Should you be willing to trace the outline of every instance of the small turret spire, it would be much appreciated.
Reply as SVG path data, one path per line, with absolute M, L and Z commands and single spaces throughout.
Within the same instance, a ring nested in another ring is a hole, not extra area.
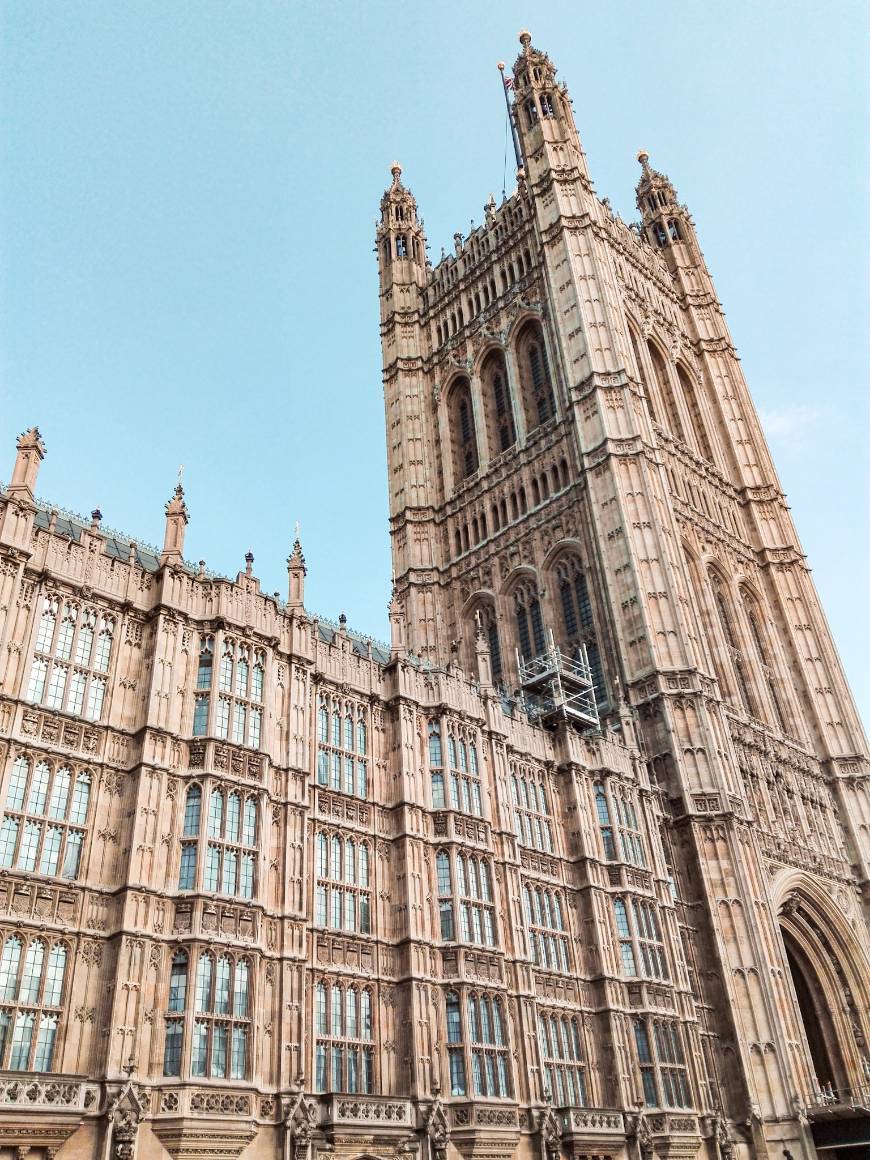
M 292 550 L 287 560 L 288 574 L 288 607 L 292 609 L 302 609 L 304 605 L 304 582 L 307 570 L 299 536 L 299 525 L 297 521 L 296 528 L 296 536 Z
M 180 563 L 183 558 L 183 553 L 185 530 L 190 517 L 184 498 L 184 491 L 179 478 L 172 496 L 165 506 L 166 521 L 164 543 L 159 559 L 160 564 L 164 565 L 170 562 Z
M 40 464 L 45 454 L 46 449 L 38 428 L 34 426 L 20 434 L 16 442 L 17 454 L 11 480 L 6 491 L 10 494 L 23 496 L 33 500 L 35 486 Z

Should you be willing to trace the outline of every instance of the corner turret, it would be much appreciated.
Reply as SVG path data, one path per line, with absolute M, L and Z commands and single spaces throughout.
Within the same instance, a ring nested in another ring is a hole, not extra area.
M 381 198 L 380 208 L 381 214 L 376 235 L 382 293 L 394 284 L 407 284 L 426 285 L 426 241 L 422 221 L 418 218 L 416 201 L 411 193 L 401 182 L 402 167 L 394 161 L 391 168 L 392 182 Z
M 564 178 L 572 169 L 589 187 L 589 173 L 575 121 L 567 86 L 556 81 L 557 70 L 547 54 L 533 47 L 530 33 L 524 29 L 519 36 L 522 50 L 513 67 L 514 104 L 512 111 L 520 142 L 525 174 L 530 184 L 534 184 L 549 171 L 555 170 Z

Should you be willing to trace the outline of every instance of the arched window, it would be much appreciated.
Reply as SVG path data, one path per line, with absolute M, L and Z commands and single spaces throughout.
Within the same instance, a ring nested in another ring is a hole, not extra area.
M 644 1018 L 636 1020 L 634 1026 L 635 1046 L 640 1069 L 646 1106 L 671 1108 L 691 1106 L 692 1101 L 679 1025 L 674 1021 Z
M 577 1018 L 554 1012 L 539 1011 L 537 1019 L 538 1027 L 538 1039 L 542 1063 L 542 1080 L 551 1100 L 555 1107 L 582 1107 L 586 1105 L 586 1091 L 584 1057 Z
M 651 421 L 657 423 L 658 421 L 653 403 L 652 396 L 640 350 L 640 340 L 632 325 L 628 323 L 628 330 L 639 380 L 643 388 L 647 410 Z
M 545 652 L 545 638 L 543 621 L 537 586 L 533 581 L 527 581 L 518 586 L 514 593 L 514 603 L 517 632 L 517 645 L 521 658 L 527 661 Z
M 457 484 L 478 470 L 479 457 L 470 384 L 467 378 L 462 378 L 455 381 L 449 391 L 449 409 L 450 431 L 453 454 L 453 465 L 454 479 Z
M 562 614 L 564 651 L 572 656 L 581 652 L 579 646 L 584 645 L 594 687 L 595 698 L 599 709 L 605 709 L 609 703 L 591 598 L 584 569 L 577 557 L 571 556 L 561 560 L 555 568 Z
M 739 645 L 731 612 L 722 579 L 712 567 L 708 572 L 721 630 L 730 658 L 738 695 L 743 708 L 751 715 L 756 715 L 755 710 L 746 676 L 742 652 Z
M 56 767 L 44 759 L 33 763 L 21 754 L 13 763 L 0 835 L 0 867 L 17 869 L 31 873 L 75 879 L 78 875 L 89 805 L 91 774 L 82 770 L 73 781 L 71 769 L 64 765 Z
M 250 965 L 247 959 L 237 959 L 227 953 L 215 958 L 209 951 L 200 955 L 196 968 L 190 1060 L 190 1075 L 196 1078 L 247 1079 L 251 1029 L 249 993 Z M 185 1027 L 184 1013 L 188 1010 L 188 982 L 189 962 L 187 953 L 180 950 L 173 956 L 170 967 L 164 1049 L 164 1076 L 181 1076 Z
M 68 600 L 62 607 L 58 597 L 45 597 L 36 640 L 26 699 L 75 715 L 83 715 L 92 720 L 100 720 L 107 687 L 107 677 L 116 620 L 111 616 L 93 609 L 83 609 Z
M 761 613 L 754 597 L 746 588 L 741 588 L 740 593 L 756 655 L 758 665 L 767 688 L 773 719 L 772 723 L 783 733 L 788 733 L 774 669 L 766 642 Z
M 510 765 L 512 791 L 517 839 L 520 845 L 548 853 L 554 853 L 553 834 L 548 796 L 545 786 L 545 774 L 539 769 L 512 761 Z
M 22 935 L 13 934 L 6 936 L 0 958 L 0 1068 L 17 1071 L 47 1072 L 52 1070 L 55 1042 L 61 1014 L 67 953 L 66 944 L 56 942 L 51 948 L 44 938 L 38 938 L 26 944 Z
M 706 427 L 700 408 L 694 379 L 681 363 L 677 363 L 677 374 L 692 426 L 696 444 L 701 455 L 709 461 L 713 462 L 713 454 Z
M 570 970 L 568 942 L 564 918 L 564 909 L 559 894 L 525 882 L 523 891 L 530 955 L 533 963 L 545 969 L 568 974 Z
M 498 351 L 493 351 L 484 362 L 481 372 L 483 387 L 484 406 L 490 457 L 493 458 L 516 444 L 516 432 L 512 404 L 508 384 L 506 364 L 503 354 Z
M 466 995 L 463 1027 L 463 1005 L 457 992 L 450 990 L 445 997 L 445 1018 L 451 1088 L 451 1095 L 466 1095 L 466 1075 L 470 1072 L 472 1078 L 473 1094 L 490 1098 L 510 1098 L 512 1091 L 511 1076 L 508 1058 L 507 1023 L 501 997 L 471 992 Z
M 480 619 L 480 626 L 485 634 L 489 648 L 493 683 L 497 686 L 502 685 L 503 675 L 503 662 L 495 606 L 490 602 L 485 602 L 478 607 L 477 614 Z
M 517 340 L 517 361 L 519 368 L 527 430 L 531 431 L 551 419 L 556 413 L 555 397 L 542 329 L 539 323 L 531 322 L 524 327 Z
M 314 1007 L 315 1045 L 315 1091 L 320 1092 L 371 1093 L 374 1089 L 374 1064 L 372 994 L 370 989 L 336 983 L 329 987 L 322 981 L 315 984 Z
M 668 371 L 664 358 L 658 346 L 652 342 L 648 342 L 648 349 L 654 372 L 659 395 L 664 405 L 666 422 L 671 433 L 685 443 L 685 436 L 679 414 L 675 397 L 672 389 Z
M 367 797 L 368 779 L 368 765 L 366 757 L 367 733 L 363 706 L 322 695 L 318 711 L 317 785 L 362 798 Z
M 336 832 L 330 836 L 320 830 L 315 837 L 316 872 L 314 921 L 317 926 L 367 934 L 371 932 L 371 899 L 369 875 L 369 847 L 367 842 L 359 841 Z

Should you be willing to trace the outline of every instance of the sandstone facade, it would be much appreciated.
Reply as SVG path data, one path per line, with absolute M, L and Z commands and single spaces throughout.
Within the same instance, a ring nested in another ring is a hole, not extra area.
M 168 504 L 162 552 L 34 498 L 44 445 L 36 428 L 21 435 L 11 482 L 0 495 L 0 1156 L 50 1157 L 449 1158 L 805 1157 L 866 1133 L 870 1075 L 868 749 L 687 209 L 642 153 L 638 224 L 626 226 L 593 191 L 566 89 L 525 32 L 510 84 L 519 154 L 518 189 L 433 269 L 415 202 L 395 164 L 377 230 L 394 577 L 389 646 L 312 616 L 304 607 L 305 564 L 298 540 L 288 558 L 288 600 L 262 592 L 251 559 L 233 580 L 184 562 L 187 510 L 180 484 Z

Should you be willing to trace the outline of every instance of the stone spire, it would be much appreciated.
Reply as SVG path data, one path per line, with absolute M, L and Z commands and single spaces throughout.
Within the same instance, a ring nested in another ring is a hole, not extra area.
M 184 541 L 186 526 L 189 520 L 189 515 L 184 498 L 183 488 L 180 482 L 176 485 L 173 495 L 165 506 L 166 522 L 164 544 L 159 560 L 161 566 L 170 563 L 181 563 L 183 556 Z
M 287 558 L 288 574 L 288 607 L 292 609 L 304 609 L 304 581 L 307 571 L 298 531 L 291 553 Z
M 17 454 L 12 477 L 7 489 L 9 494 L 33 499 L 35 486 L 40 464 L 45 454 L 46 449 L 38 428 L 34 426 L 21 434 L 16 442 Z

